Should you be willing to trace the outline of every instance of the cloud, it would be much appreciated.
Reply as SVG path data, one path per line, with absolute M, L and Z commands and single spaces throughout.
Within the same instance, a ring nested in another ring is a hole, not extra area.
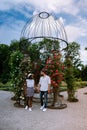
M 83 41 L 85 40 L 82 40 L 84 35 L 84 39 L 86 39 L 87 33 L 86 28 L 83 28 L 83 24 L 82 26 L 80 25 L 79 27 L 75 25 L 76 26 L 72 25 L 67 25 L 65 29 L 66 29 L 68 40 L 68 42 L 73 42 L 74 41 L 78 43 L 79 45 L 80 43 L 80 49 L 81 47 L 80 54 L 80 58 L 83 64 L 86 65 L 87 65 L 87 59 L 86 61 L 87 57 L 87 51 L 83 50 L 85 49 L 86 46 L 87 48 L 87 43 L 85 42 Z M 80 41 L 81 38 L 81 43 Z
M 82 61 L 84 65 L 87 65 L 87 50 L 81 49 L 80 54 L 81 61 Z
M 82 10 L 87 12 L 87 0 L 79 0 L 78 2 L 78 6 L 80 9 L 81 12 Z
M 20 34 L 23 27 L 26 23 L 26 19 L 31 17 L 32 13 L 34 15 L 42 11 L 46 11 L 50 13 L 54 13 L 59 16 L 60 21 L 61 21 L 65 28 L 68 38 L 69 42 L 71 42 L 75 41 L 79 43 L 80 40 L 81 48 L 81 59 L 87 64 L 86 58 L 87 56 L 87 51 L 84 51 L 83 46 L 86 47 L 87 45 L 86 41 L 87 37 L 87 16 L 86 18 L 87 10 L 87 0 L 65 0 L 67 1 L 61 0 L 2 0 L 0 4 L 0 9 L 1 13 L 4 12 L 8 12 L 8 14 L 3 13 L 5 14 L 1 16 L 0 17 L 2 25 L 0 25 L 0 41 L 4 43 L 8 44 L 14 39 L 18 39 L 20 38 Z M 21 13 L 24 17 L 24 19 L 20 18 L 22 20 L 17 19 L 18 17 L 16 17 L 16 13 L 18 13 L 19 16 L 19 18 Z M 10 11 L 12 12 L 10 17 L 9 15 L 8 15 Z M 68 15 L 66 16 L 63 19 L 64 14 Z M 59 14 L 63 14 L 62 16 Z M 14 10 L 14 12 L 11 11 Z M 25 23 L 24 21 L 25 19 Z M 68 17 L 69 16 L 71 17 Z M 74 18 L 76 19 L 73 19 Z
M 65 27 L 67 34 L 69 42 L 76 41 L 79 39 L 83 38 L 82 37 L 86 38 L 87 34 L 87 28 L 86 30 L 87 24 L 87 20 L 81 17 L 78 17 L 76 23 L 73 23 L 65 26 Z
M 73 2 L 76 0 L 67 0 L 65 3 L 64 0 L 59 1 L 61 0 L 34 0 L 36 1 L 30 0 L 24 0 L 26 1 L 22 0 L 16 0 L 12 1 L 10 0 L 6 1 L 8 0 L 3 0 L 0 4 L 0 10 L 4 11 L 5 10 L 10 10 L 12 8 L 18 9 L 18 7 L 22 7 L 24 6 L 29 10 L 30 10 L 30 6 L 34 7 L 35 10 L 41 11 L 45 11 L 58 13 L 63 12 L 70 14 L 75 15 L 80 11 L 77 5 L 77 9 L 76 7 L 76 3 Z M 28 6 L 25 6 L 26 5 Z
M 29 0 L 29 3 L 34 6 L 35 10 L 44 11 L 45 9 L 45 11 L 58 13 L 63 12 L 68 13 L 74 15 L 75 15 L 79 12 L 79 8 L 75 8 L 77 7 L 75 5 L 77 4 L 73 2 L 76 0 L 67 0 L 65 3 L 64 0 L 59 1 L 61 0 L 40 0 L 42 1 L 38 0 L 34 0 L 36 1 Z M 28 0 L 27 1 L 28 3 Z
M 34 12 L 33 13 L 34 15 L 38 13 L 39 11 L 43 10 L 47 11 L 46 10 L 50 12 L 52 11 L 56 13 L 60 13 L 63 12 L 68 13 L 73 15 L 77 15 L 78 14 L 80 10 L 79 8 L 80 6 L 82 10 L 84 6 L 85 9 L 86 6 L 84 5 L 87 5 L 87 1 L 85 0 L 84 1 L 83 3 L 81 0 L 80 1 L 76 3 L 75 1 L 77 0 L 67 0 L 65 3 L 64 0 L 40 0 L 42 1 L 38 0 L 34 0 L 36 1 L 30 0 L 16 0 L 12 1 L 10 0 L 6 1 L 8 0 L 3 0 L 0 5 L 0 10 L 9 10 L 13 8 L 13 9 L 17 10 L 17 11 L 22 13 L 24 15 L 29 18 L 30 17 L 31 17 L 30 11 L 33 10 L 32 7 L 34 7 Z M 82 18 L 79 16 L 78 18 L 77 16 L 78 21 L 77 22 L 73 24 L 72 22 L 72 24 L 64 25 L 70 42 L 75 41 L 79 38 L 83 36 L 86 36 L 87 34 L 87 29 L 86 31 L 87 24 L 87 20 Z M 61 17 L 61 19 L 63 23 L 64 24 L 65 24 L 66 20 Z M 11 19 L 8 20 L 11 22 Z M 77 4 L 77 8 L 76 6 Z
M 66 31 L 68 39 L 69 42 L 76 41 L 81 35 L 81 29 L 75 26 L 71 25 L 68 25 L 64 28 L 66 28 Z

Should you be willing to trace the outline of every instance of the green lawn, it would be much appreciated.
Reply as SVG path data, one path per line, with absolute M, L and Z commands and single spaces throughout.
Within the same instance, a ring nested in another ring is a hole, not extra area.
M 6 82 L 8 83 L 4 84 L 0 82 L 0 90 L 8 91 L 12 91 L 13 89 L 11 86 L 11 82 Z
M 6 84 L 0 83 L 0 90 L 11 91 L 13 91 L 13 89 L 11 85 L 11 82 L 7 82 Z M 75 87 L 76 85 L 76 89 L 82 88 L 87 86 L 87 81 L 78 81 L 74 84 L 76 84 Z M 60 89 L 60 91 L 66 91 L 67 89 L 67 84 L 64 82 L 62 82 Z

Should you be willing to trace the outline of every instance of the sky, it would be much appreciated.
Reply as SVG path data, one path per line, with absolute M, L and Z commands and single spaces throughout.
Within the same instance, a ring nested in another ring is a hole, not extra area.
M 54 13 L 57 18 L 62 19 L 62 21 L 66 31 L 68 39 L 68 42 L 72 42 L 74 41 L 80 44 L 80 49 L 81 47 L 80 54 L 83 65 L 87 65 L 87 51 L 84 50 L 87 45 L 87 0 L 49 0 L 1 0 L 0 5 L 0 44 L 6 44 L 10 45 L 11 41 L 14 40 L 19 40 L 21 35 L 21 32 L 24 26 L 28 20 L 29 19 L 34 15 L 40 12 L 44 12 L 43 11 L 50 13 Z

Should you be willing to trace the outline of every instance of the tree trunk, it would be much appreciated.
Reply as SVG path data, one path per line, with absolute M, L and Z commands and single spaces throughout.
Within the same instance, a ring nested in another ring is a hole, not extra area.
M 78 100 L 79 99 L 75 98 L 75 92 L 73 90 L 69 90 L 67 91 L 68 95 L 68 101 L 73 102 L 77 102 Z
M 62 103 L 61 98 L 59 95 L 59 89 L 60 88 L 57 87 L 53 88 L 53 106 L 56 107 L 60 107 Z
M 71 101 L 73 97 L 74 96 L 72 91 L 70 90 L 67 91 L 68 95 L 68 101 Z

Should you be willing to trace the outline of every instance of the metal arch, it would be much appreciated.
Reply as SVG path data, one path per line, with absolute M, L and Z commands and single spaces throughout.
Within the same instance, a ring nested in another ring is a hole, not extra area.
M 64 41 L 62 42 L 66 43 L 66 47 L 68 51 L 68 42 L 62 39 L 54 37 L 47 37 L 41 36 L 43 37 L 35 37 L 27 38 L 21 41 L 22 42 L 27 41 L 25 40 L 29 40 L 29 42 L 31 42 L 36 39 L 40 38 L 44 38 L 57 40 Z M 64 47 L 61 51 L 64 49 L 65 49 Z

